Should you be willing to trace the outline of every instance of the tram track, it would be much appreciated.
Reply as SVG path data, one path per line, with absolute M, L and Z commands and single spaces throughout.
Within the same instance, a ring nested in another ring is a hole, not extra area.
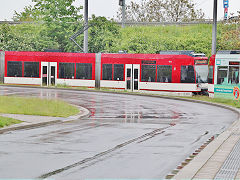
M 156 129 L 150 132 L 138 137 L 125 142 L 117 145 L 114 147 L 105 151 L 99 153 L 91 157 L 86 158 L 73 164 L 67 166 L 53 171 L 42 175 L 36 178 L 44 179 L 63 172 L 71 169 L 77 167 L 81 168 L 80 166 L 87 164 L 85 163 L 90 163 L 94 161 L 96 162 L 99 158 L 104 158 L 104 156 L 106 156 L 124 147 L 133 143 L 141 143 L 150 139 L 165 132 L 164 130 L 168 129 L 169 128 L 173 126 L 169 125 L 168 127 Z

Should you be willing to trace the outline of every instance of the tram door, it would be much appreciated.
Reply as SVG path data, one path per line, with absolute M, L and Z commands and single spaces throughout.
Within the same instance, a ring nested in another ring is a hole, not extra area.
M 126 90 L 133 91 L 138 91 L 139 89 L 139 82 L 140 74 L 139 76 L 140 72 L 140 65 L 138 64 L 126 64 L 125 78 L 126 80 Z
M 42 62 L 41 64 L 42 86 L 55 86 L 57 74 L 57 62 Z

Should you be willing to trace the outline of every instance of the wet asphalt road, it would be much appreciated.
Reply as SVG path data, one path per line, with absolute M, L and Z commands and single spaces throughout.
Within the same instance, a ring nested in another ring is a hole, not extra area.
M 198 148 L 212 136 L 222 132 L 228 127 L 237 119 L 237 115 L 229 110 L 207 105 L 167 99 L 139 96 L 77 91 L 67 91 L 27 88 L 5 87 L 0 87 L 0 95 L 36 96 L 44 98 L 59 98 L 76 105 L 80 105 L 90 110 L 92 116 L 77 121 L 26 130 L 20 130 L 3 134 L 0 134 L 0 178 L 35 178 L 64 179 L 121 178 L 139 178 L 146 179 L 163 178 L 195 150 Z

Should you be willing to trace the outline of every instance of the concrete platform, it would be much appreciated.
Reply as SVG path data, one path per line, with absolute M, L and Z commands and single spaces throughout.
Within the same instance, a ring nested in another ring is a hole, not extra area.
M 240 179 L 240 148 L 238 144 L 240 143 L 240 119 L 235 122 L 224 132 L 217 137 L 205 148 L 191 161 L 178 172 L 175 176 L 170 178 L 178 180 L 183 179 Z M 240 114 L 240 110 L 233 108 L 233 109 Z

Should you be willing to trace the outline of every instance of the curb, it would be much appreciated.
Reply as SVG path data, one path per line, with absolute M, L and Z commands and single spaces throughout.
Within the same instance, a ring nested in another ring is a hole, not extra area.
M 88 109 L 81 106 L 77 106 L 72 104 L 71 105 L 78 107 L 78 108 L 80 111 L 80 113 L 76 115 L 70 116 L 64 119 L 67 119 L 65 120 L 61 120 L 61 122 L 69 122 L 74 121 L 78 119 L 82 119 L 86 117 L 90 116 L 91 113 Z
M 90 111 L 84 107 L 73 105 L 79 108 L 80 112 L 79 114 L 72 116 L 70 116 L 66 118 L 63 120 L 55 120 L 43 122 L 38 123 L 34 123 L 25 125 L 21 125 L 21 123 L 13 125 L 12 127 L 7 127 L 0 129 L 0 134 L 6 133 L 6 132 L 18 130 L 29 129 L 40 127 L 56 124 L 64 123 L 67 122 L 71 122 L 75 120 L 84 118 L 89 116 L 90 115 Z
M 233 133 L 236 128 L 236 124 L 240 122 L 240 118 L 238 117 L 239 118 L 229 126 L 225 131 L 220 134 L 211 142 L 195 157 L 185 166 L 178 172 L 174 175 L 169 177 L 168 179 L 173 179 L 177 180 L 186 179 L 194 179 L 194 178 L 197 174 L 203 167 L 208 161 L 218 150 L 228 139 Z M 220 107 L 231 110 L 232 111 L 238 114 L 238 116 L 240 115 L 240 110 L 230 106 L 222 105 L 218 107 Z M 217 104 L 212 104 L 215 105 Z
M 172 177 L 170 178 L 173 179 L 177 180 L 186 179 L 194 179 L 194 178 L 199 171 L 208 161 L 216 152 L 225 141 L 231 136 L 232 132 L 228 130 L 227 130 L 222 133 L 215 139 L 211 142 L 198 154 L 187 164 L 175 175 Z
M 0 134 L 1 134 L 11 131 L 26 129 L 37 128 L 37 127 L 41 127 L 49 125 L 58 124 L 56 123 L 60 123 L 63 121 L 59 120 L 54 120 L 56 121 L 51 121 L 39 123 L 30 124 L 26 125 L 21 125 L 21 124 L 20 122 L 19 126 L 13 127 L 8 127 L 1 129 L 0 130 Z

